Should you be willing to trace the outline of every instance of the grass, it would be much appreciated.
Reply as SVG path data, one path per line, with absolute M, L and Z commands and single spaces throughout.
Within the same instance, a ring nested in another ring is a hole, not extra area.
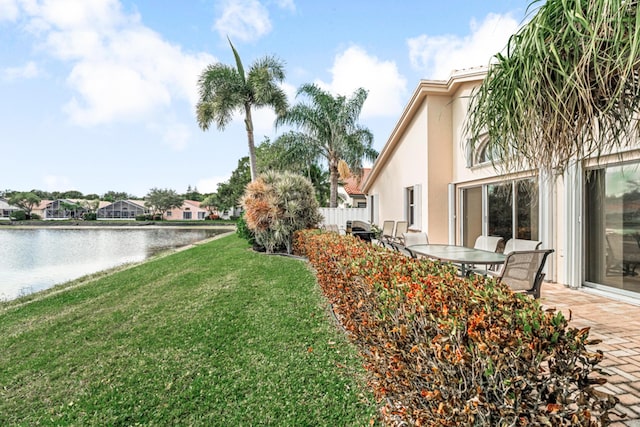
M 364 383 L 361 360 L 327 313 L 326 304 L 305 263 L 295 259 L 254 253 L 237 236 L 228 236 L 97 279 L 93 282 L 23 304 L 18 301 L 0 304 L 0 425 L 84 425 L 323 426 L 363 426 L 375 418 L 376 406 Z

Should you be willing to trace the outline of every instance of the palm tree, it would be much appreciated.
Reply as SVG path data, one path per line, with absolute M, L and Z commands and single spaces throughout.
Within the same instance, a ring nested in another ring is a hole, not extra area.
M 297 96 L 304 95 L 308 97 L 309 103 L 301 102 L 289 109 L 284 115 L 277 118 L 275 126 L 290 125 L 297 127 L 299 131 L 291 131 L 278 138 L 292 150 L 307 158 L 325 159 L 328 164 L 330 183 L 330 207 L 337 207 L 337 193 L 339 173 L 338 166 L 340 160 L 344 160 L 354 173 L 358 173 L 361 169 L 363 159 L 374 160 L 378 155 L 377 151 L 372 148 L 373 136 L 369 129 L 360 126 L 357 122 L 368 92 L 361 88 L 356 90 L 350 99 L 339 95 L 335 97 L 313 84 L 305 84 L 298 89 Z
M 234 113 L 238 111 L 244 112 L 249 151 L 250 168 L 252 181 L 257 178 L 256 159 L 252 117 L 252 107 L 272 107 L 278 115 L 284 114 L 288 106 L 286 95 L 278 84 L 285 79 L 284 64 L 274 57 L 266 56 L 255 61 L 251 66 L 246 74 L 238 52 L 229 39 L 236 63 L 236 68 L 224 64 L 218 63 L 207 66 L 201 75 L 198 82 L 199 94 L 199 101 L 196 106 L 197 120 L 201 130 L 207 130 L 213 122 L 219 130 L 224 130 L 226 126 L 231 120 Z
M 473 150 L 483 135 L 488 133 L 488 149 L 499 161 L 501 166 L 510 171 L 536 165 L 547 171 L 563 172 L 571 162 L 620 148 L 634 140 L 640 103 L 640 20 L 638 14 L 638 0 L 547 0 L 537 11 L 531 20 L 510 38 L 505 54 L 496 54 L 483 83 L 472 96 L 466 128 L 471 142 L 469 149 Z M 529 6 L 530 14 L 542 0 L 533 0 Z

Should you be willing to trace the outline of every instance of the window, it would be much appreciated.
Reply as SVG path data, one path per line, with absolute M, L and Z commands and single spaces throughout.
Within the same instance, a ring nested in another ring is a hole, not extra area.
M 406 216 L 409 226 L 414 225 L 416 216 L 415 213 L 415 196 L 414 187 L 409 187 L 405 189 L 406 197 Z
M 202 220 L 205 219 L 205 218 L 207 214 L 206 212 L 198 212 L 198 219 Z
M 585 190 L 585 248 L 586 252 L 585 271 L 585 281 L 615 288 L 622 291 L 640 292 L 640 163 L 627 163 L 587 171 Z
M 538 240 L 539 217 L 538 186 L 535 178 L 507 182 L 495 183 L 482 186 L 461 189 L 461 209 L 462 213 L 461 228 L 461 236 L 462 244 L 466 246 L 472 246 L 479 235 L 500 236 L 507 240 L 513 238 L 532 240 Z
M 192 212 L 188 211 L 184 211 L 186 212 L 183 212 L 183 219 L 188 220 L 192 219 Z

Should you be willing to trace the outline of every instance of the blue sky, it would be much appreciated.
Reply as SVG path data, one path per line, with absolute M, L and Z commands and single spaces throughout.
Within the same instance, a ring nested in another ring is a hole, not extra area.
M 226 181 L 248 149 L 241 115 L 223 131 L 199 129 L 193 112 L 197 97 L 196 79 L 207 64 L 218 62 L 235 65 L 226 36 L 232 40 L 246 67 L 263 55 L 274 55 L 284 61 L 288 75 L 283 86 L 293 104 L 298 86 L 313 82 L 336 94 L 349 95 L 360 86 L 370 91 L 360 119 L 374 134 L 374 147 L 380 151 L 420 79 L 446 79 L 452 70 L 487 65 L 492 55 L 501 50 L 525 18 L 528 0 L 455 0 L 443 1 L 409 0 L 393 1 L 369 0 L 0 0 L 0 189 L 26 191 L 33 189 L 53 191 L 79 190 L 85 194 L 124 191 L 142 198 L 153 187 L 173 189 L 183 193 L 190 185 L 203 193 L 215 191 L 217 182 Z M 256 141 L 277 137 L 271 111 L 259 110 L 254 114 Z

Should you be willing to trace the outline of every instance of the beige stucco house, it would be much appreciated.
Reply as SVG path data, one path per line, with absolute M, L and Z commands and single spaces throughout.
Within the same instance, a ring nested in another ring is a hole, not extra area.
M 385 220 L 407 220 L 411 229 L 427 232 L 431 243 L 446 243 L 472 246 L 478 235 L 500 235 L 506 239 L 514 237 L 542 241 L 542 247 L 555 250 L 547 265 L 547 279 L 573 287 L 590 286 L 618 296 L 640 298 L 640 256 L 640 150 L 632 148 L 625 152 L 577 163 L 562 176 L 549 178 L 532 169 L 509 175 L 500 175 L 490 162 L 490 154 L 483 150 L 482 140 L 474 153 L 468 152 L 464 131 L 469 96 L 485 77 L 487 69 L 478 68 L 454 72 L 447 81 L 421 80 L 361 188 L 368 196 L 371 221 L 379 225 Z

